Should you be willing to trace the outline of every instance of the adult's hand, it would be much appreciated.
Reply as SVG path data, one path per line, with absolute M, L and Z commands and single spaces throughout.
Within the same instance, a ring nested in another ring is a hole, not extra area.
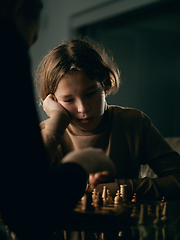
M 103 181 L 113 177 L 115 174 L 115 168 L 113 163 L 105 154 L 101 149 L 93 148 L 87 148 L 79 150 L 70 152 L 63 158 L 61 162 L 64 163 L 69 162 L 73 162 L 78 164 L 82 166 L 86 171 L 89 175 L 89 179 L 91 187 L 92 188 L 94 188 L 98 184 Z

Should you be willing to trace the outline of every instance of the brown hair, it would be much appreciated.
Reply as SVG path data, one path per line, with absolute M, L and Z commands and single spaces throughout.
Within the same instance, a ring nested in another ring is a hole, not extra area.
M 36 80 L 39 80 L 40 88 L 40 96 L 43 101 L 49 93 L 54 94 L 62 77 L 75 71 L 80 71 L 82 72 L 91 79 L 97 79 L 102 85 L 104 89 L 106 95 L 112 93 L 116 93 L 119 87 L 120 75 L 119 71 L 114 62 L 109 58 L 104 49 L 100 49 L 99 45 L 91 40 L 87 39 L 75 39 L 66 41 L 56 47 L 52 50 L 44 57 L 39 66 L 37 71 Z

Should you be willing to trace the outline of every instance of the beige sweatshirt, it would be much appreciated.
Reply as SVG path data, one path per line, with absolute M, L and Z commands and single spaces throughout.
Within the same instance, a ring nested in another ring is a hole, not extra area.
M 90 147 L 102 148 L 114 163 L 117 173 L 114 180 L 112 178 L 112 183 L 106 184 L 113 196 L 114 196 L 120 184 L 127 184 L 128 188 L 128 197 L 130 200 L 135 192 L 140 199 L 160 199 L 164 196 L 168 199 L 176 199 L 178 195 L 177 193 L 180 189 L 180 157 L 167 143 L 159 132 L 153 125 L 148 117 L 142 112 L 136 109 L 119 107 L 120 106 L 108 106 L 102 120 L 97 128 L 91 132 L 87 132 L 79 129 L 74 124 L 70 123 L 68 117 L 58 111 L 54 111 L 53 116 L 40 124 L 43 140 L 52 160 L 53 164 L 59 164 L 63 156 L 72 150 Z M 159 178 L 152 179 L 148 178 L 142 179 L 138 178 L 140 166 L 148 163 Z M 96 188 L 101 191 L 104 184 L 100 185 Z

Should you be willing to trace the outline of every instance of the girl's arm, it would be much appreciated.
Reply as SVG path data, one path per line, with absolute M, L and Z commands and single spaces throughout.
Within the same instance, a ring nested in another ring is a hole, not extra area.
M 168 200 L 175 200 L 179 199 L 180 185 L 180 158 L 179 154 L 175 152 L 170 152 L 172 153 L 165 154 L 152 160 L 149 163 L 149 165 L 153 170 L 157 176 L 157 178 L 152 178 L 146 177 L 142 179 L 136 178 L 128 178 L 116 179 L 116 181 L 108 183 L 99 184 L 96 188 L 98 192 L 102 192 L 103 187 L 105 184 L 110 191 L 113 197 L 115 196 L 116 192 L 122 184 L 127 185 L 128 195 L 128 200 L 132 199 L 134 193 L 136 193 L 140 201 L 141 200 L 161 200 L 163 196 Z
M 137 178 L 127 179 L 117 179 L 113 182 L 100 184 L 96 187 L 97 191 L 101 193 L 104 185 L 106 185 L 110 192 L 114 198 L 116 193 L 122 184 L 128 185 L 127 186 L 128 201 L 132 199 L 134 193 L 136 193 L 139 200 L 161 200 L 163 196 L 168 200 L 179 200 L 180 184 L 180 156 L 175 153 L 171 153 L 153 160 L 153 164 L 150 165 L 155 172 L 158 176 L 157 178 L 152 178 L 146 177 L 142 179 Z
M 41 133 L 45 147 L 48 153 L 52 164 L 55 160 L 55 156 L 58 145 L 61 143 L 61 138 L 65 130 L 69 124 L 70 122 L 70 118 L 67 111 L 65 110 L 57 100 L 53 94 L 49 94 L 46 98 L 43 103 L 43 106 L 44 110 L 49 117 L 50 118 L 46 120 L 41 123 L 40 122 Z
M 164 197 L 169 200 L 175 200 L 179 199 L 180 183 L 180 157 L 178 153 L 174 152 L 175 153 L 170 153 L 160 157 L 158 157 L 149 163 L 149 165 L 157 175 L 159 177 L 155 178 L 150 178 L 146 177 L 142 179 L 128 179 L 126 180 L 127 184 L 130 186 L 131 192 L 131 196 L 135 191 L 141 199 L 153 199 L 151 200 L 162 199 L 162 197 Z

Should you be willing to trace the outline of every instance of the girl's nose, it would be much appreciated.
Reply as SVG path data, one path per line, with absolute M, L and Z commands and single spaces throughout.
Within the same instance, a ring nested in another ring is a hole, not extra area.
M 77 105 L 77 111 L 80 113 L 84 113 L 88 112 L 90 108 L 86 102 L 84 101 L 79 101 Z

